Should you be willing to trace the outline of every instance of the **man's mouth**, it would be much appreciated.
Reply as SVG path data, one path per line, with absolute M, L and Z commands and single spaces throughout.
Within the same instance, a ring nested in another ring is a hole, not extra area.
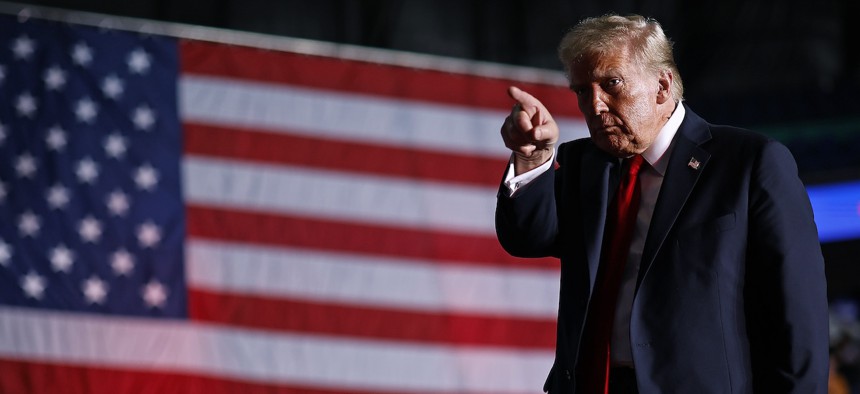
M 603 131 L 604 132 L 611 133 L 618 130 L 619 128 L 617 125 L 613 124 L 609 124 L 605 125 L 597 125 L 597 127 L 595 127 L 595 130 Z

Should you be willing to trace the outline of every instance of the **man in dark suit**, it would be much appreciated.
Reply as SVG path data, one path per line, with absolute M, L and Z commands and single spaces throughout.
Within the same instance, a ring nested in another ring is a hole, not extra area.
M 828 370 L 828 318 L 823 262 L 811 207 L 790 152 L 780 143 L 738 128 L 708 124 L 682 102 L 683 86 L 672 56 L 671 44 L 656 21 L 636 16 L 612 16 L 583 20 L 563 39 L 558 52 L 592 137 L 557 145 L 558 129 L 548 110 L 534 97 L 514 87 L 508 90 L 516 105 L 502 127 L 503 142 L 514 152 L 497 200 L 496 223 L 499 241 L 511 255 L 526 257 L 556 256 L 562 260 L 556 358 L 543 390 L 553 393 L 826 393 Z

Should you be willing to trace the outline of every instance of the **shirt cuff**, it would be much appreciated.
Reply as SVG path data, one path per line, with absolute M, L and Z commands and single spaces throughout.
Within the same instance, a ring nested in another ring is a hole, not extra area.
M 512 196 L 516 191 L 525 186 L 550 169 L 555 161 L 556 152 L 554 150 L 552 157 L 545 163 L 540 166 L 522 174 L 514 176 L 515 170 L 514 171 L 513 154 L 509 160 L 508 168 L 503 183 L 508 190 L 508 196 Z

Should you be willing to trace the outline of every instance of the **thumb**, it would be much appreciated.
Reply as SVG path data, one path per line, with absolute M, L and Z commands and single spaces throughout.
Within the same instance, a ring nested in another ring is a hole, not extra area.
M 537 106 L 535 114 L 531 117 L 531 121 L 532 125 L 536 127 L 546 124 L 548 120 L 546 115 L 547 111 L 541 109 L 541 106 Z
M 540 141 L 543 139 L 545 132 L 544 134 L 543 128 L 539 127 L 535 127 L 533 130 L 533 136 L 532 136 L 534 141 Z

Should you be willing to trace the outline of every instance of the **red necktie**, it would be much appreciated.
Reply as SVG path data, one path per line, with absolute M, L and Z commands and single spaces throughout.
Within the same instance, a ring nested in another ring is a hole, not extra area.
M 609 207 L 600 262 L 580 348 L 578 386 L 583 389 L 576 392 L 590 394 L 608 394 L 610 362 L 610 345 L 620 284 L 628 257 L 633 231 L 635 227 L 640 197 L 638 175 L 643 159 L 640 154 L 623 160 L 622 177 L 618 190 Z

